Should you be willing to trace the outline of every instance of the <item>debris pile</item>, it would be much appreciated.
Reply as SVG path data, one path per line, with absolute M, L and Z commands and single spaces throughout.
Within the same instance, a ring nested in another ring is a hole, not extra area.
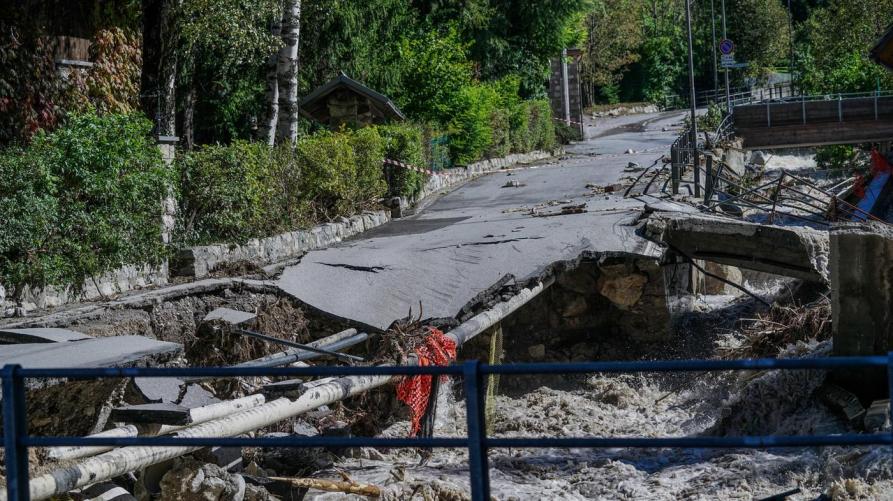
M 829 340 L 832 334 L 831 323 L 831 308 L 830 299 L 824 297 L 818 301 L 805 305 L 780 305 L 776 303 L 765 313 L 759 313 L 756 319 L 742 319 L 739 340 L 733 347 L 729 345 L 718 347 L 719 354 L 724 358 L 730 359 L 774 357 L 791 345 Z

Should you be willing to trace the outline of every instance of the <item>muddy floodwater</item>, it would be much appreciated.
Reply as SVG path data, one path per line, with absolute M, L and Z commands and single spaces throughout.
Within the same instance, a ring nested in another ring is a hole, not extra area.
M 778 435 L 836 434 L 855 431 L 814 394 L 826 377 L 818 371 L 765 371 L 741 373 L 637 374 L 596 375 L 557 379 L 537 388 L 533 377 L 502 378 L 490 424 L 490 436 L 505 437 L 639 437 L 728 436 L 747 434 Z M 761 499 L 798 488 L 802 491 L 790 500 L 814 500 L 824 493 L 834 499 L 893 499 L 893 451 L 888 447 L 829 447 L 764 450 L 585 449 L 493 450 L 489 453 L 492 496 L 501 500 L 555 499 L 644 500 Z M 355 480 L 387 487 L 387 499 L 468 499 L 467 452 L 439 449 L 423 462 L 423 455 L 413 450 L 377 451 L 367 450 L 335 464 Z M 455 397 L 462 389 L 455 382 L 442 388 L 435 436 L 465 436 L 464 401 Z M 830 342 L 810 342 L 788 347 L 780 356 L 821 356 L 829 354 Z M 381 436 L 407 436 L 408 422 L 397 422 L 384 431 Z M 308 500 L 345 499 L 343 494 L 309 492 Z M 717 339 L 717 346 L 735 342 L 730 339 Z

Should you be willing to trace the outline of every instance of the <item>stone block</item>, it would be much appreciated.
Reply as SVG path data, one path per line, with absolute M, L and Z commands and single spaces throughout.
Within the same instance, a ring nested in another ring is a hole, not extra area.
M 893 350 L 893 262 L 893 227 L 879 223 L 861 224 L 847 223 L 833 226 L 830 233 L 830 255 L 833 343 L 834 354 L 839 356 L 884 355 Z M 833 378 L 837 383 L 856 393 L 865 401 L 887 396 L 886 368 L 834 371 Z

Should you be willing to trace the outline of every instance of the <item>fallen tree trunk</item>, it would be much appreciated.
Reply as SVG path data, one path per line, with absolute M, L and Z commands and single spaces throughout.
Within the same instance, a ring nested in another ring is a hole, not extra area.
M 199 438 L 232 437 L 269 426 L 285 419 L 293 417 L 398 380 L 400 376 L 350 376 L 338 378 L 318 386 L 293 401 L 286 398 L 281 398 L 254 408 L 184 429 L 173 436 L 184 438 Z M 196 451 L 201 447 L 157 447 L 139 446 L 115 449 L 70 466 L 59 468 L 32 479 L 30 483 L 30 495 L 33 500 L 45 499 L 81 487 L 114 477 Z M 524 289 L 507 301 L 497 304 L 447 333 L 460 345 L 497 323 L 541 293 L 549 284 L 539 283 L 534 286 Z M 6 488 L 1 488 L 0 499 L 7 496 Z
M 381 494 L 381 488 L 371 484 L 343 481 L 335 481 L 323 479 L 311 478 L 298 478 L 270 477 L 271 480 L 287 483 L 295 487 L 313 489 L 331 492 L 339 492 L 370 497 L 379 497 Z
M 156 425 L 127 425 L 87 436 L 89 438 L 116 437 L 159 436 L 182 430 L 189 426 L 209 421 L 250 408 L 256 407 L 265 403 L 265 397 L 261 395 L 252 395 L 240 398 L 190 409 L 191 423 L 186 426 Z M 115 448 L 112 446 L 79 447 L 73 446 L 49 448 L 47 455 L 50 459 L 61 461 L 82 458 L 96 455 Z

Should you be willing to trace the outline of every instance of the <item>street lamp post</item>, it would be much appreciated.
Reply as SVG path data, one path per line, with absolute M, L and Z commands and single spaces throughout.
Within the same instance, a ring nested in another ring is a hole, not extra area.
M 696 95 L 694 73 L 692 33 L 690 8 L 691 0 L 685 0 L 686 8 L 686 20 L 688 39 L 688 58 L 690 91 L 691 109 L 691 142 L 693 165 L 694 171 L 695 197 L 700 197 L 700 192 L 699 182 L 700 180 L 697 142 L 698 130 L 697 132 Z
M 727 114 L 732 112 L 730 97 L 729 68 L 725 68 L 724 72 L 726 101 L 727 107 Z M 727 39 L 726 24 L 726 17 L 725 0 L 722 0 L 721 6 L 722 14 L 722 30 L 723 40 Z
M 716 43 L 716 25 L 714 0 L 712 0 L 710 5 L 711 9 L 712 45 L 712 59 L 713 65 L 714 87 L 714 101 L 718 92 L 718 66 L 717 61 L 718 53 Z
M 792 96 L 794 92 L 795 58 L 793 26 L 793 13 L 791 7 L 791 0 L 787 0 L 788 12 L 789 29 L 790 61 L 789 67 L 791 86 L 790 92 Z

